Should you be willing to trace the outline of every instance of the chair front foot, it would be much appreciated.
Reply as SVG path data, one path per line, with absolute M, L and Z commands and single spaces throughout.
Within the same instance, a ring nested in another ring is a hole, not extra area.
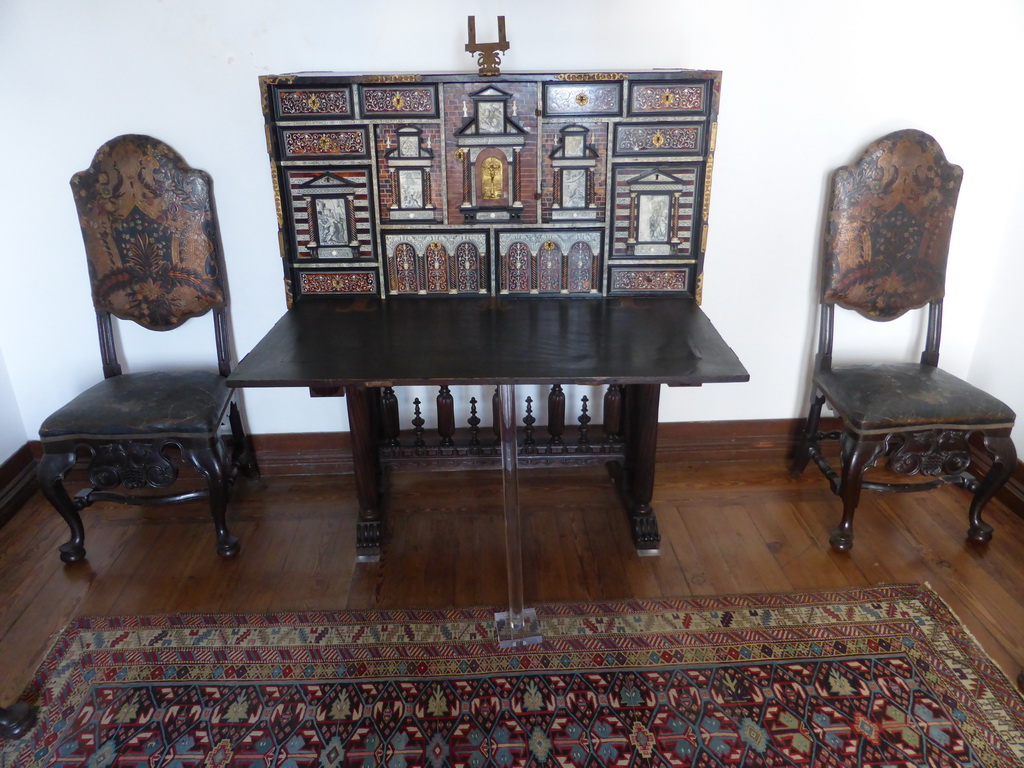
M 32 727 L 36 721 L 37 710 L 24 702 L 18 702 L 8 708 L 0 707 L 0 738 L 9 739 L 18 739 L 25 735 Z
M 80 538 L 73 538 L 59 547 L 60 558 L 64 563 L 71 564 L 84 560 L 86 553 L 83 542 Z
M 216 549 L 218 555 L 223 558 L 227 559 L 234 558 L 240 552 L 240 545 L 238 537 L 225 531 L 218 534 Z
M 852 549 L 853 545 L 853 534 L 852 527 L 848 528 L 840 526 L 833 530 L 830 536 L 830 544 L 833 550 L 840 552 L 846 552 Z
M 978 544 L 986 544 L 990 542 L 993 536 L 993 527 L 980 519 L 972 522 L 968 530 L 967 537 L 968 540 Z

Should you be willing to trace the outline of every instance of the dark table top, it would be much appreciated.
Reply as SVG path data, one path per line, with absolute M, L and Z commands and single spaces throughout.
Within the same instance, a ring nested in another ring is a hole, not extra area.
M 334 387 L 349 385 L 387 386 L 435 384 L 665 383 L 676 385 L 748 381 L 747 371 L 693 299 L 673 297 L 585 299 L 581 298 L 406 297 L 389 299 L 312 297 L 296 302 L 227 378 L 232 387 L 268 387 L 289 386 Z

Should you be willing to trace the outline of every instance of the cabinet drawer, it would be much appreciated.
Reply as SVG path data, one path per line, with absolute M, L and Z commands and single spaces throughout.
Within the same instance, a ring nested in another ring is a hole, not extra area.
M 633 115 L 702 115 L 707 113 L 709 102 L 708 84 L 703 81 L 677 82 L 666 81 L 631 81 L 629 85 L 628 114 Z
M 351 128 L 337 129 L 285 128 L 280 130 L 280 145 L 284 158 L 314 158 L 361 159 L 369 157 L 369 139 L 366 127 L 360 126 Z
M 408 117 L 435 118 L 439 115 L 436 85 L 359 85 L 361 115 L 365 118 L 395 118 Z
M 288 88 L 279 88 L 275 90 L 274 103 L 277 119 L 284 120 L 344 119 L 354 117 L 351 89 L 346 87 L 312 89 Z
M 614 154 L 618 156 L 701 156 L 704 152 L 704 139 L 705 131 L 703 123 L 636 123 L 615 125 Z
M 571 83 L 544 83 L 543 111 L 545 117 L 606 116 L 619 116 L 622 110 L 622 82 L 600 83 L 573 82 Z
M 378 284 L 377 271 L 373 269 L 355 269 L 347 270 L 323 271 L 319 270 L 302 270 L 298 272 L 298 289 L 300 294 L 350 294 L 373 295 L 378 294 Z
M 611 267 L 611 293 L 684 293 L 689 291 L 689 277 L 690 269 L 686 267 L 672 268 L 625 266 L 621 267 Z

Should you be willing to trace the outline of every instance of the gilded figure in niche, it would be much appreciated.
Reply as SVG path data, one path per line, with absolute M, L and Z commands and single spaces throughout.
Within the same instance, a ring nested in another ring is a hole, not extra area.
M 482 195 L 483 199 L 492 200 L 500 200 L 503 196 L 503 170 L 501 162 L 497 158 L 492 157 L 485 159 L 482 165 Z

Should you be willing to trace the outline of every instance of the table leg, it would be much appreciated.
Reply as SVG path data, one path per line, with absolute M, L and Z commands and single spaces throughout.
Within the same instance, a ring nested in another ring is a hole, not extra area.
M 542 639 L 535 609 L 524 608 L 522 557 L 522 531 L 518 492 L 518 460 L 515 385 L 509 384 L 498 386 L 500 417 L 499 421 L 503 478 L 507 568 L 509 596 L 509 611 L 495 613 L 495 621 L 500 647 L 504 649 L 539 643 Z
M 25 735 L 34 725 L 36 718 L 36 710 L 23 702 L 19 702 L 8 708 L 0 707 L 0 738 L 11 739 L 18 739 Z
M 660 535 L 655 514 L 650 502 L 653 496 L 658 429 L 658 413 L 660 398 L 660 384 L 637 384 L 627 386 L 626 401 L 629 423 L 626 463 L 626 495 L 633 539 L 639 555 L 656 555 L 660 553 Z
M 359 512 L 356 537 L 357 562 L 376 562 L 380 559 L 382 540 L 382 526 L 379 485 L 380 481 L 380 465 L 370 399 L 371 391 L 366 387 L 348 385 L 345 389 Z

